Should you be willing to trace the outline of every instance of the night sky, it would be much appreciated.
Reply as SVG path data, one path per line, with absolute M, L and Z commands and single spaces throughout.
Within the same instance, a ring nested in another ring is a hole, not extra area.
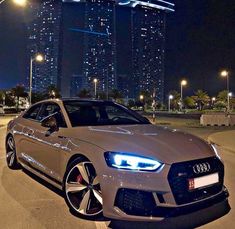
M 186 93 L 190 94 L 197 89 L 202 89 L 207 91 L 212 96 L 216 95 L 219 91 L 226 88 L 226 82 L 219 77 L 219 71 L 224 68 L 231 70 L 231 91 L 235 92 L 235 5 L 234 1 L 228 0 L 176 0 L 176 12 L 167 15 L 166 40 L 165 92 L 166 94 L 173 89 L 179 90 L 179 81 L 183 78 L 188 79 L 189 83 Z M 28 61 L 26 53 L 27 37 L 26 23 L 30 20 L 26 16 L 25 10 L 12 5 L 11 1 L 7 1 L 0 6 L 0 88 L 9 88 L 14 86 L 18 83 L 24 83 L 27 72 Z M 118 36 L 122 36 L 124 32 L 123 26 L 128 29 L 127 21 L 128 13 L 126 10 L 120 11 L 119 9 L 118 16 L 119 25 L 118 28 Z M 126 62 L 130 55 L 126 52 L 127 48 L 124 46 L 122 52 L 127 57 L 121 59 Z M 120 39 L 128 40 L 127 34 Z

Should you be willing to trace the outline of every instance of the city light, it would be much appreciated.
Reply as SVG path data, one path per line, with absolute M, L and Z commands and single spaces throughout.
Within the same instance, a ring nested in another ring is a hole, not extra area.
M 38 54 L 35 56 L 35 60 L 38 62 L 40 62 L 44 61 L 44 58 L 42 54 Z
M 140 97 L 139 97 L 141 101 L 144 100 L 144 95 L 140 95 Z
M 234 96 L 233 95 L 232 92 L 228 93 L 229 98 L 230 97 Z
M 181 83 L 182 86 L 186 86 L 187 85 L 187 81 L 186 80 L 182 80 Z
M 183 80 L 180 82 L 181 86 L 181 95 L 180 108 L 181 112 L 183 109 L 183 87 L 187 85 L 187 81 L 185 80 Z
M 222 70 L 224 71 L 221 71 L 220 75 L 224 78 L 226 78 L 227 82 L 227 93 L 228 91 L 227 100 L 227 110 L 229 113 L 230 109 L 230 97 L 232 96 L 228 95 L 231 93 L 229 93 L 230 89 L 230 85 L 228 84 L 230 84 L 229 79 L 229 72 L 226 70 Z
M 168 100 L 168 109 L 169 113 L 171 110 L 171 100 L 175 97 L 173 95 L 169 95 Z
M 20 6 L 25 6 L 27 4 L 27 0 L 13 0 L 13 3 Z
M 99 79 L 95 78 L 93 80 L 95 87 L 95 100 L 97 97 L 97 86 L 98 80 Z
M 214 98 L 213 96 L 212 101 L 215 102 L 216 100 L 215 96 Z
M 229 74 L 227 70 L 223 70 L 222 72 L 221 70 L 221 76 L 224 77 L 228 77 L 228 73 Z

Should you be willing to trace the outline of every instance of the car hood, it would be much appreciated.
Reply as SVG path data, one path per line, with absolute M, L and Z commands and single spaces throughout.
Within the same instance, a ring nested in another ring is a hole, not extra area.
M 73 133 L 73 138 L 77 138 L 80 140 L 85 141 L 100 147 L 106 151 L 119 152 L 132 153 L 138 155 L 154 158 L 159 160 L 164 163 L 169 164 L 173 163 L 192 160 L 214 156 L 214 153 L 211 148 L 206 142 L 199 138 L 187 133 L 181 132 L 175 129 L 171 129 L 166 127 L 156 126 L 149 124 L 144 125 L 134 125 L 126 126 L 128 125 L 116 126 L 103 126 L 83 127 L 73 128 L 79 130 Z

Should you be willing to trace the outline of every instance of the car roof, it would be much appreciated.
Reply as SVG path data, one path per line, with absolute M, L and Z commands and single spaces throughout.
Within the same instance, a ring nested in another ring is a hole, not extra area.
M 99 100 L 86 98 L 82 99 L 84 98 L 73 98 L 69 97 L 71 98 L 61 98 L 51 99 L 43 100 L 37 103 L 53 102 L 86 102 L 99 103 L 110 104 L 114 104 L 114 102 L 109 100 Z

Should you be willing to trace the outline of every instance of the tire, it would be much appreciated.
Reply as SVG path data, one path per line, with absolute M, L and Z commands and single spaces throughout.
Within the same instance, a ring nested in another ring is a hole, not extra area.
M 72 214 L 81 218 L 92 220 L 102 217 L 103 207 L 103 202 L 101 190 L 100 186 L 95 169 L 91 162 L 87 159 L 77 158 L 69 164 L 66 172 L 64 177 L 63 188 L 65 200 Z
M 7 137 L 6 144 L 6 159 L 7 165 L 10 169 L 15 170 L 20 168 L 20 166 L 17 161 L 16 150 L 15 142 L 13 137 L 14 136 L 10 135 Z

